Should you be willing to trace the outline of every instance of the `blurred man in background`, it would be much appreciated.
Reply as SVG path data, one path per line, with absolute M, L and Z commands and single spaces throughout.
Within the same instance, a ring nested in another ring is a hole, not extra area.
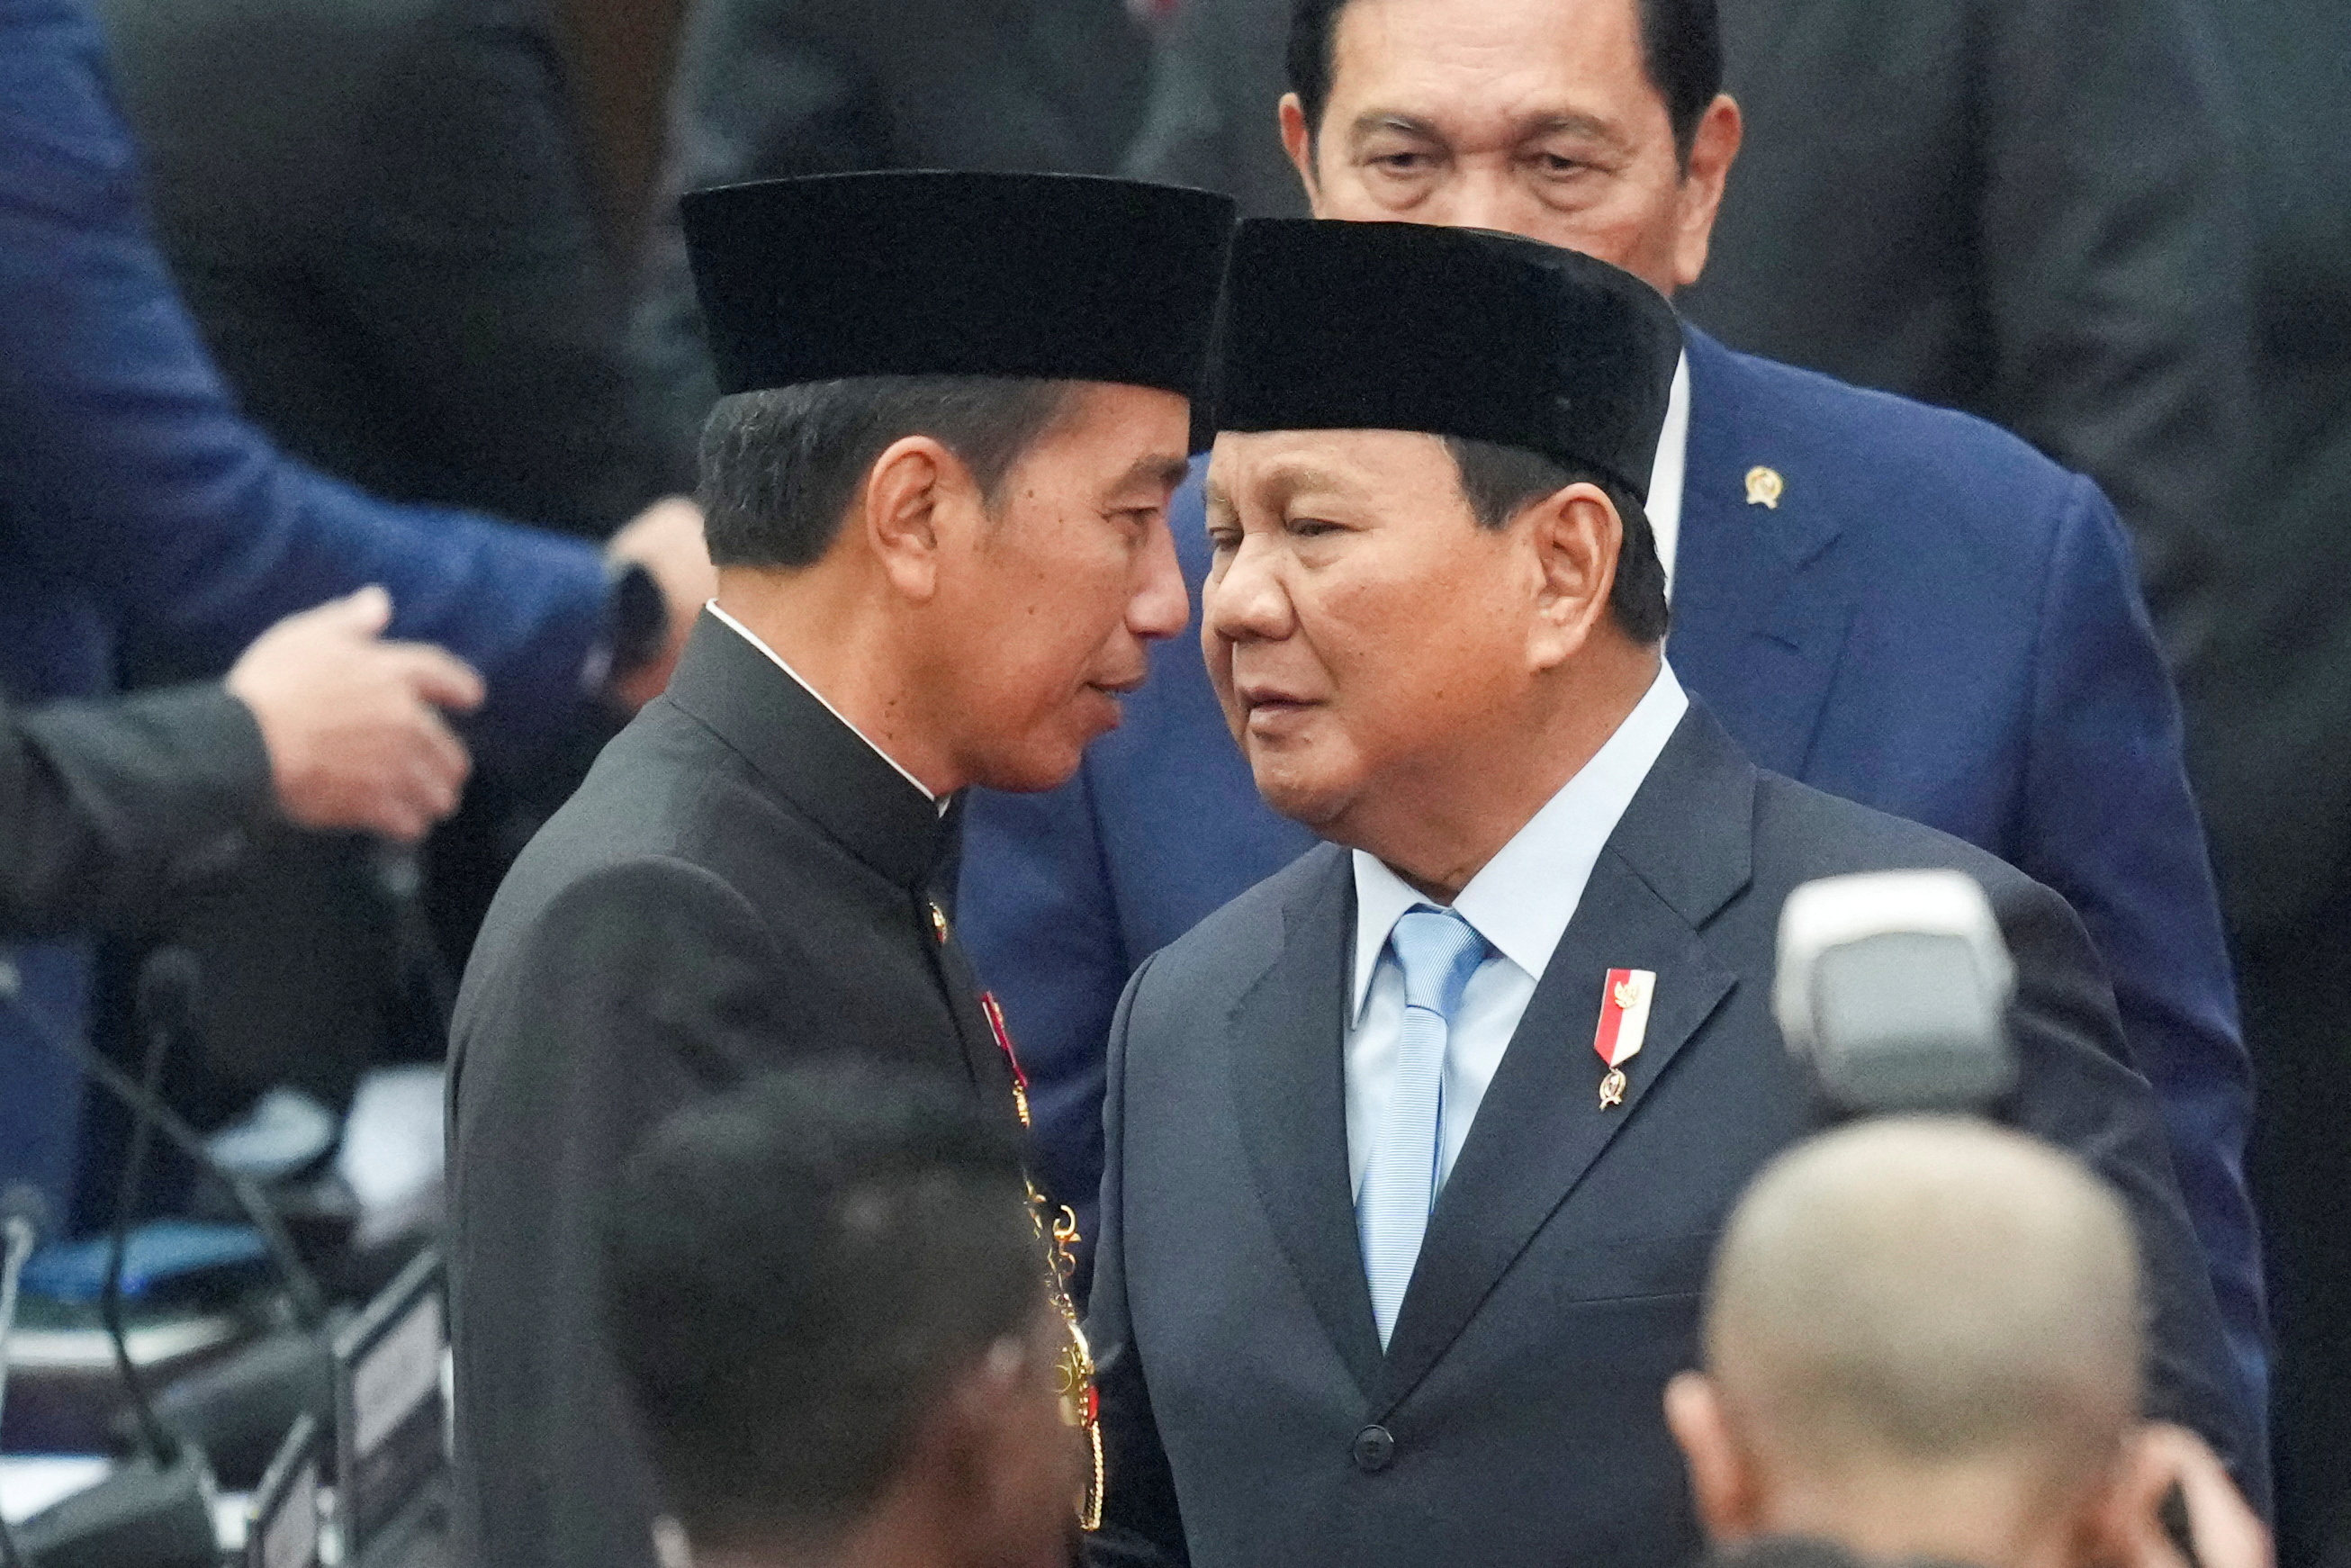
M 641 377 L 627 353 L 628 273 L 601 225 L 571 77 L 543 0 L 100 0 L 114 77 L 150 175 L 159 243 L 209 349 L 246 413 L 291 456 L 387 497 L 515 516 L 601 541 L 674 486 Z M 154 936 L 194 951 L 204 966 L 204 1051 L 173 1065 L 173 1098 L 203 1125 L 236 1113 L 262 1089 L 289 1082 L 338 1106 L 365 1071 L 388 1058 L 437 1059 L 445 1045 L 446 1005 L 486 907 L 513 854 L 570 790 L 611 727 L 583 716 L 576 735 L 490 751 L 457 819 L 390 875 L 376 843 L 283 830 L 259 837 L 238 872 Z M 131 636 L 126 673 L 143 685 L 206 673 L 159 638 Z M 102 971 L 127 986 L 141 954 L 135 944 Z
M 2278 1342 L 2277 1425 L 2280 1554 L 2288 1563 L 2351 1566 L 2351 1232 L 2340 1202 L 2351 1186 L 2351 1141 L 2340 1108 L 2351 1101 L 2351 129 L 2341 110 L 2351 91 L 2351 30 L 2335 0 L 2220 0 L 2214 7 L 2241 82 L 2239 98 L 2252 131 L 2261 448 L 2244 477 L 2220 616 L 2206 652 L 2181 670 L 2194 772 L 2212 835 L 2261 1092 L 2252 1155 L 2256 1197 L 2262 1205 Z
M 2168 647 L 2183 653 L 2209 629 L 2236 472 L 2249 452 L 2247 261 L 2232 102 L 2206 13 L 2192 0 L 2036 0 L 1983 7 L 1956 0 L 1887 5 L 1866 0 L 1723 0 L 1723 79 L 1746 120 L 1739 175 L 1725 196 L 1706 276 L 1679 302 L 1689 318 L 1736 348 L 1989 418 L 2100 483 L 2135 534 L 2146 592 Z M 1155 61 L 1151 105 L 1129 171 L 1229 192 L 1253 214 L 1306 210 L 1271 123 L 1293 0 L 1185 0 Z M 1639 0 L 1659 79 L 1670 78 L 1688 9 L 1677 0 Z
M 152 634 L 202 668 L 222 670 L 277 619 L 373 581 L 391 594 L 393 635 L 444 645 L 480 673 L 487 695 L 467 739 L 496 747 L 566 733 L 601 699 L 639 704 L 661 686 L 709 580 L 695 512 L 684 507 L 654 511 L 617 536 L 610 552 L 451 510 L 388 505 L 287 459 L 238 414 L 181 303 L 149 234 L 133 148 L 110 93 L 97 26 L 77 0 L 0 0 L 0 686 L 20 704 L 96 695 L 109 688 L 126 632 Z M 76 1159 L 77 1080 L 42 1037 L 84 1030 L 87 949 L 54 944 L 15 952 L 28 1019 L 0 1014 L 0 1174 L 34 1180 L 63 1212 Z
M 838 1065 L 784 1072 L 672 1118 L 629 1164 L 612 1202 L 603 1291 L 611 1340 L 664 1498 L 694 1562 L 716 1568 L 1055 1568 L 1071 1562 L 1082 1451 L 1063 1419 L 1054 1377 L 1062 1331 L 1041 1290 L 1042 1250 L 1026 1205 L 1018 1140 L 1008 1124 L 934 1082 Z
M 918 169 L 1110 174 L 1141 121 L 1149 38 L 1125 0 L 705 0 L 688 19 L 674 93 L 674 189 L 697 189 L 752 180 L 851 172 Z M 656 225 L 639 340 L 661 387 L 661 407 L 677 451 L 687 454 L 716 394 L 673 211 L 664 210 Z
M 1699 1517 L 1716 1543 L 1735 1549 L 1769 1536 L 1819 1541 L 1872 1563 L 1929 1561 L 1984 1568 L 2158 1568 L 2170 1553 L 2157 1509 L 2172 1483 L 2185 1482 L 2198 1557 L 2206 1568 L 2266 1568 L 2265 1532 L 2201 1443 L 2176 1427 L 2139 1427 L 2144 1287 L 2128 1218 L 2114 1195 L 2075 1160 L 2010 1131 L 1959 1119 L 1904 1117 L 1868 1122 L 1812 1139 L 1768 1166 L 1733 1210 L 1713 1264 L 1705 1323 L 1706 1371 L 1680 1373 L 1665 1392 L 1668 1421 L 1687 1459 Z M 1730 1556 L 1759 1568 L 1767 1552 Z
M 57 703 L 18 716 L 0 699 L 0 936 L 92 933 L 139 924 L 160 892 L 235 856 L 243 837 L 276 821 L 413 843 L 455 806 L 470 759 L 441 714 L 472 711 L 483 698 L 477 675 L 434 647 L 377 641 L 392 610 L 379 588 L 282 622 L 249 648 L 223 682 L 158 690 L 126 698 Z

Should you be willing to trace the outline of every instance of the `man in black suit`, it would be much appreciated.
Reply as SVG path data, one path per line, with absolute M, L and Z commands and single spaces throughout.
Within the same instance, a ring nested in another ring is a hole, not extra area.
M 607 748 L 581 789 L 525 852 L 495 903 L 466 976 L 452 1041 L 450 1248 L 461 1555 L 497 1566 L 650 1563 L 652 1505 L 642 1457 L 625 1427 L 599 1323 L 596 1214 L 620 1163 L 663 1113 L 758 1070 L 826 1052 L 867 1056 L 946 1077 L 1009 1118 L 1019 1073 L 936 903 L 956 792 L 971 783 L 1035 790 L 1063 781 L 1147 668 L 1146 643 L 1182 629 L 1187 608 L 1164 512 L 1180 477 L 1231 216 L 1223 198 L 1097 179 L 891 173 L 745 185 L 688 198 L 684 219 L 726 397 L 705 435 L 703 497 L 721 585 L 666 693 Z
M 2261 1461 L 2147 1083 L 2130 1069 L 2109 988 L 2079 922 L 2059 896 L 1968 844 L 1757 770 L 1664 664 L 1665 582 L 1642 505 L 1679 347 L 1674 315 L 1646 286 L 1591 258 L 1485 231 L 1289 222 L 1245 225 L 1236 246 L 1220 357 L 1202 642 L 1217 692 L 1268 802 L 1328 840 L 1143 965 L 1113 1026 L 1094 1317 L 1111 1469 L 1103 1554 L 1240 1563 L 1678 1563 L 1699 1545 L 1659 1397 L 1694 1354 L 1699 1287 L 1713 1234 L 1752 1173 L 1825 1113 L 1768 1013 L 1781 904 L 1797 884 L 1829 874 L 1907 867 L 1956 868 L 1984 884 L 2018 964 L 2016 1124 L 2083 1155 L 2124 1197 L 2147 1262 L 2150 1406 L 2201 1432 L 2261 1488 Z
M 2247 452 L 2247 264 L 2231 98 L 2207 17 L 2190 0 L 1720 0 L 1725 85 L 1744 111 L 1746 132 L 1701 281 L 1676 298 L 1691 320 L 1737 349 L 1991 419 L 2099 482 L 2136 536 L 2149 603 L 2175 655 L 2202 634 L 2231 476 Z M 1152 104 L 1125 168 L 1134 174 L 1230 192 L 1251 215 L 1301 215 L 1304 199 L 1274 131 L 1292 0 L 1186 0 L 1155 62 Z M 1659 79 L 1670 67 L 1657 47 L 1715 16 L 1715 0 L 1627 0 L 1639 5 Z
M 377 642 L 392 613 L 389 597 L 373 588 L 280 622 L 246 652 L 223 684 L 195 684 L 110 700 L 58 703 L 16 714 L 0 695 L 0 936 L 10 938 L 126 929 L 152 915 L 160 897 L 180 883 L 220 872 L 236 860 L 248 834 L 276 821 L 413 841 L 454 808 L 469 760 L 440 713 L 475 708 L 483 695 L 478 675 L 436 647 Z
M 2247 1041 L 2261 1087 L 2249 1163 L 2264 1231 L 2277 1349 L 2274 1413 L 2281 1560 L 2351 1568 L 2351 1236 L 2340 1202 L 2351 1186 L 2351 1145 L 2340 1109 L 2351 1101 L 2351 131 L 2341 112 L 2351 86 L 2351 31 L 2334 0 L 2223 0 L 2214 7 L 2236 68 L 2252 137 L 2261 453 L 2247 473 L 2226 580 L 2225 610 L 2203 654 L 2180 671 L 2194 778 L 2206 815 L 2238 963 Z

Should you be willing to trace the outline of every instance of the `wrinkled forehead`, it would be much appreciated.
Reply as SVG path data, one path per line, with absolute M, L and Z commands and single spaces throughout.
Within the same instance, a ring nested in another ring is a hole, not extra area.
M 1532 135 L 1548 124 L 1593 122 L 1633 98 L 1658 98 L 1647 71 L 1636 0 L 1351 0 L 1332 23 L 1326 133 L 1352 133 L 1359 116 L 1392 116 L 1455 135 Z
M 1371 511 L 1425 512 L 1432 502 L 1459 501 L 1459 472 L 1442 437 L 1426 433 L 1391 430 L 1307 430 L 1219 433 L 1212 450 L 1206 477 L 1207 504 L 1210 518 L 1281 514 L 1310 504 Z

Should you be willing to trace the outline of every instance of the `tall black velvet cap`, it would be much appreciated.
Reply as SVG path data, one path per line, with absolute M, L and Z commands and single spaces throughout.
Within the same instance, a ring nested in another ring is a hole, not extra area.
M 1235 241 L 1216 360 L 1215 423 L 1219 431 L 1375 429 L 1421 432 L 1523 448 L 1612 478 L 1645 502 L 1682 341 L 1678 320 L 1661 295 L 1628 273 L 1573 252 L 1502 233 L 1403 224 L 1255 219 L 1242 224 Z
M 693 192 L 682 203 L 683 225 L 722 394 L 854 377 L 935 374 L 1112 382 L 1196 395 L 1201 387 L 1218 291 L 1235 220 L 1232 202 L 1207 193 L 1099 177 L 895 171 L 770 181 Z

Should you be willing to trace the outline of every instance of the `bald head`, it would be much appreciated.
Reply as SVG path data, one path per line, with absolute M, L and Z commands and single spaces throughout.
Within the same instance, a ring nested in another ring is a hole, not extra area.
M 2122 1206 L 2087 1170 L 2057 1151 L 1985 1124 L 1936 1117 L 1868 1122 L 1807 1142 L 1769 1166 L 1736 1209 L 1718 1255 L 1705 1333 L 1709 1368 L 1743 1437 L 1773 1469 L 1916 1471 L 2016 1460 L 2058 1486 L 2085 1480 L 2109 1462 L 2138 1406 L 2142 1344 L 2136 1248 Z

